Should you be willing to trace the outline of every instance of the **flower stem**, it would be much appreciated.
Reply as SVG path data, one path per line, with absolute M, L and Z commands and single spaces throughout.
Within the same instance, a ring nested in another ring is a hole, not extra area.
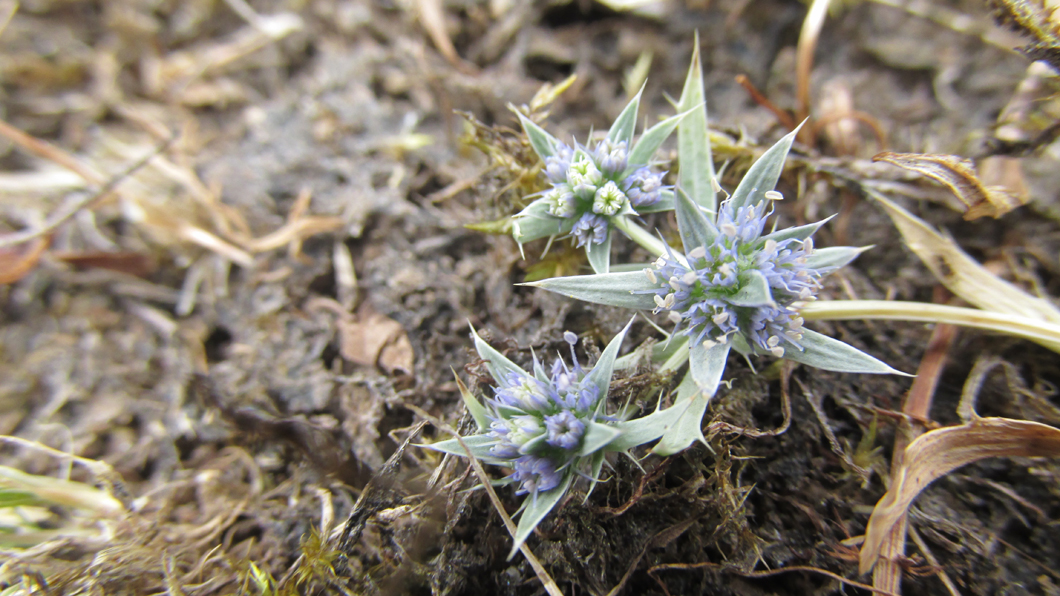
M 1033 318 L 1009 314 L 1002 314 L 970 308 L 917 302 L 870 300 L 851 300 L 847 301 L 825 301 L 810 303 L 799 309 L 800 315 L 807 320 L 852 320 L 863 319 L 896 320 L 936 323 L 946 323 L 1008 334 L 1034 341 L 1056 352 L 1060 352 L 1060 325 Z
M 611 217 L 611 223 L 628 237 L 651 253 L 658 256 L 663 256 L 667 254 L 666 247 L 664 243 L 646 230 L 635 223 L 627 216 Z

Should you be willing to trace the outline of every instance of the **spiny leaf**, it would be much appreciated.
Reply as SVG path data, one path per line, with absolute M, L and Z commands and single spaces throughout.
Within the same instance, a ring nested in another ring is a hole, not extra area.
M 631 318 L 624 328 L 610 341 L 593 368 L 587 375 L 589 381 L 600 389 L 599 402 L 604 403 L 607 397 L 616 358 L 622 343 L 635 318 Z
M 508 561 L 512 558 L 536 527 L 559 502 L 568 491 L 574 475 L 568 472 L 558 486 L 549 491 L 537 494 L 536 498 L 532 496 L 527 497 L 526 506 L 523 510 L 517 526 L 512 549 L 508 557 Z
M 764 193 L 774 189 L 782 173 L 788 153 L 802 125 L 801 123 L 796 129 L 781 139 L 763 154 L 750 168 L 733 193 L 731 199 L 732 208 L 734 213 L 738 211 L 740 207 L 757 204 L 765 199 Z
M 514 108 L 510 108 L 515 112 L 520 121 L 532 147 L 539 157 L 543 160 L 555 154 L 556 148 L 561 142 L 546 131 Z
M 690 66 L 677 107 L 678 112 L 693 111 L 682 120 L 678 128 L 679 185 L 684 188 L 694 202 L 712 212 L 716 212 L 717 208 L 716 195 L 712 181 L 715 175 L 713 165 L 707 121 L 707 113 L 697 31 L 694 41 L 694 48 Z
M 632 292 L 644 290 L 654 290 L 657 286 L 651 283 L 644 272 L 623 272 L 548 279 L 522 284 L 547 290 L 579 300 L 600 304 L 638 309 L 653 309 L 655 304 L 651 294 L 637 294 Z
M 645 131 L 629 153 L 628 163 L 633 164 L 648 164 L 655 153 L 689 112 L 684 112 L 668 118 L 658 123 Z
M 614 142 L 626 141 L 627 147 L 631 146 L 633 136 L 635 131 L 639 106 L 644 87 L 643 84 L 640 90 L 626 106 L 614 122 L 607 135 L 607 138 Z
M 685 192 L 683 188 L 679 187 L 675 191 L 675 213 L 684 250 L 688 252 L 698 247 L 707 247 L 711 245 L 717 236 L 718 232 L 715 226 L 701 209 Z
M 487 367 L 495 380 L 500 384 L 504 384 L 509 373 L 515 373 L 522 376 L 529 376 L 524 370 L 515 364 L 480 338 L 472 326 L 471 331 L 477 352 L 479 353 L 480 357 L 487 361 Z
M 600 274 L 604 274 L 608 273 L 610 263 L 610 259 L 613 231 L 609 223 L 603 244 L 594 244 L 590 242 L 586 244 L 586 254 L 590 265 L 595 273 Z
M 813 269 L 834 269 L 842 267 L 848 264 L 862 253 L 873 247 L 868 246 L 866 247 L 829 247 L 821 249 L 815 249 L 811 255 L 807 258 L 806 267 Z
M 804 347 L 802 351 L 790 346 L 785 348 L 784 357 L 791 360 L 821 369 L 842 372 L 874 374 L 893 374 L 911 376 L 894 369 L 883 362 L 843 342 L 805 328 L 800 343 Z

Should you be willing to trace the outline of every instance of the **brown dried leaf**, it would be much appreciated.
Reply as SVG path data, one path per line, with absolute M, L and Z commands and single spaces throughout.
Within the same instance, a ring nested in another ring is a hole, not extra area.
M 386 316 L 375 312 L 365 305 L 360 308 L 357 317 L 345 317 L 338 319 L 340 356 L 349 361 L 364 366 L 378 366 L 391 374 L 398 372 L 411 373 L 413 368 L 414 354 L 410 341 L 400 324 Z
M 34 239 L 20 245 L 0 248 L 0 284 L 8 284 L 13 283 L 25 277 L 37 264 L 46 247 L 50 244 L 50 237 L 45 236 Z
M 958 296 L 983 310 L 1004 314 L 1017 315 L 1060 324 L 1060 311 L 1048 301 L 1030 295 L 1021 289 L 999 278 L 962 251 L 953 240 L 940 234 L 919 218 L 877 193 L 870 192 L 891 218 L 907 245 L 948 289 Z M 1040 342 L 1054 350 L 1060 345 Z
M 990 457 L 1060 457 L 1060 429 L 1034 422 L 1000 418 L 977 418 L 964 425 L 933 430 L 920 436 L 906 448 L 901 465 L 892 476 L 894 480 L 889 490 L 877 504 L 870 518 L 860 556 L 859 573 L 866 573 L 872 569 L 878 558 L 885 539 L 919 493 L 936 479 L 962 466 Z
M 934 180 L 948 187 L 967 208 L 964 217 L 967 221 L 986 216 L 997 218 L 1023 205 L 1024 201 L 1000 187 L 989 187 L 982 184 L 971 161 L 956 156 L 943 154 L 921 154 L 884 152 L 874 156 L 872 161 L 883 161 L 918 173 Z
M 109 251 L 64 251 L 49 253 L 52 257 L 69 264 L 78 269 L 106 269 L 138 276 L 145 276 L 157 270 L 157 263 L 150 255 L 138 252 L 124 251 L 117 252 Z

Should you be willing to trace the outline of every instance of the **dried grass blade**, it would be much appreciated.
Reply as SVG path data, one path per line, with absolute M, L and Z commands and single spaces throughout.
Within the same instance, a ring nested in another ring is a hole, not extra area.
M 934 480 L 962 466 L 990 457 L 1060 457 L 1060 429 L 1034 422 L 1000 418 L 978 418 L 965 425 L 934 430 L 922 435 L 906 448 L 901 466 L 896 472 L 890 489 L 877 504 L 870 518 L 860 556 L 859 571 L 864 574 L 872 569 L 880 555 L 880 550 L 885 539 L 919 493 Z
M 1052 322 L 1060 323 L 1060 310 L 1045 300 L 1029 295 L 1021 289 L 995 276 L 960 249 L 955 242 L 937 232 L 926 223 L 876 192 L 869 189 L 869 193 L 885 210 L 901 233 L 906 244 L 947 288 L 958 296 L 983 310 L 1006 314 L 1013 314 Z
M 874 156 L 872 161 L 882 161 L 912 171 L 936 181 L 948 187 L 966 207 L 964 218 L 970 220 L 986 216 L 997 218 L 1023 205 L 1024 201 L 1003 188 L 983 185 L 978 176 L 971 161 L 957 156 L 942 154 L 924 154 L 883 152 Z

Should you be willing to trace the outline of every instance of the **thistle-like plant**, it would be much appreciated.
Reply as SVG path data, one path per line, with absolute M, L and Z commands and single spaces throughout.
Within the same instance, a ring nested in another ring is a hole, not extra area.
M 745 356 L 764 355 L 786 358 L 815 367 L 835 371 L 869 373 L 898 373 L 886 364 L 842 342 L 802 327 L 799 306 L 814 299 L 822 277 L 853 260 L 864 248 L 838 247 L 815 249 L 811 237 L 826 221 L 766 233 L 766 222 L 781 194 L 774 190 L 797 130 L 784 137 L 756 161 L 730 197 L 718 205 L 710 158 L 705 109 L 681 123 L 678 145 L 681 173 L 674 203 L 682 248 L 664 247 L 656 261 L 640 270 L 550 279 L 529 284 L 585 301 L 664 313 L 677 325 L 669 341 L 670 366 L 688 359 L 691 370 L 679 390 L 678 402 L 702 397 L 664 437 L 655 451 L 666 454 L 680 451 L 696 440 L 702 440 L 701 418 L 722 377 L 729 353 L 734 349 Z M 702 104 L 702 85 L 697 53 L 678 106 L 679 110 Z
M 678 417 L 678 412 L 658 412 L 633 422 L 626 422 L 627 410 L 608 411 L 607 400 L 615 360 L 629 324 L 604 349 L 595 366 L 587 371 L 580 365 L 574 351 L 576 336 L 568 331 L 564 337 L 571 347 L 571 367 L 558 358 L 547 372 L 535 354 L 532 373 L 525 371 L 487 344 L 472 330 L 475 347 L 496 383 L 493 396 L 481 402 L 459 383 L 465 404 L 477 424 L 477 432 L 461 439 L 451 439 L 428 445 L 431 449 L 460 456 L 473 456 L 484 462 L 508 468 L 512 473 L 496 484 L 515 484 L 517 495 L 525 495 L 511 553 L 515 553 L 534 529 L 565 495 L 577 477 L 589 480 L 591 491 L 600 478 L 606 455 L 613 452 L 626 452 L 633 447 L 658 439 Z
M 664 172 L 653 169 L 651 160 L 657 149 L 680 123 L 683 113 L 668 118 L 645 131 L 635 144 L 633 139 L 641 93 L 638 93 L 623 110 L 611 127 L 606 137 L 590 148 L 575 142 L 569 145 L 555 138 L 522 114 L 516 111 L 532 147 L 544 163 L 543 174 L 551 186 L 514 218 L 512 229 L 514 237 L 519 244 L 542 238 L 568 235 L 578 247 L 584 247 L 593 270 L 604 274 L 609 270 L 612 236 L 616 228 L 637 241 L 647 240 L 654 246 L 649 234 L 630 220 L 630 216 L 673 209 L 673 193 L 663 182 Z

